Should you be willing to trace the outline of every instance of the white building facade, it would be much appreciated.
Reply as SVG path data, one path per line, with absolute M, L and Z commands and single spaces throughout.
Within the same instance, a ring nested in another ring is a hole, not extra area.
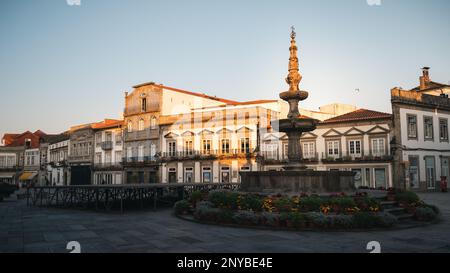
M 122 128 L 123 124 L 123 120 L 105 120 L 104 122 L 93 124 L 94 132 L 94 154 L 93 177 L 93 182 L 95 185 L 108 184 L 123 184 L 123 169 L 122 165 L 123 151 L 123 132 Z

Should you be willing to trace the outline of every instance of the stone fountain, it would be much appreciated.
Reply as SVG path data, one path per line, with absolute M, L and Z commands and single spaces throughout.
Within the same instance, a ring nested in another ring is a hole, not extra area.
M 299 89 L 299 85 L 302 77 L 299 71 L 299 64 L 297 56 L 296 35 L 294 28 L 292 27 L 288 74 L 286 81 L 289 85 L 289 90 L 279 94 L 280 98 L 289 103 L 289 112 L 286 119 L 277 120 L 271 123 L 278 124 L 279 131 L 286 133 L 288 140 L 288 164 L 284 166 L 284 171 L 273 171 L 241 172 L 241 190 L 246 192 L 297 193 L 303 192 L 316 193 L 333 192 L 350 191 L 354 191 L 354 173 L 350 171 L 318 171 L 307 169 L 302 157 L 302 151 L 300 143 L 300 138 L 303 133 L 315 130 L 318 121 L 314 119 L 301 117 L 298 107 L 299 102 L 308 98 L 308 92 Z

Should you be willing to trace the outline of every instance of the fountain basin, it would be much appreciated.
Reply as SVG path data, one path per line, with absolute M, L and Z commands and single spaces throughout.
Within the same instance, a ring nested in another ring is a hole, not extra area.
M 354 182 L 354 172 L 350 171 L 325 171 L 304 170 L 300 171 L 270 171 L 248 172 L 240 172 L 241 180 L 240 190 L 244 192 L 282 193 L 287 194 L 314 193 L 346 192 L 355 191 Z
M 293 118 L 291 119 L 284 119 L 278 120 L 278 123 L 279 131 L 287 133 L 288 132 L 307 132 L 315 130 L 316 126 L 318 122 L 317 120 L 309 118 Z

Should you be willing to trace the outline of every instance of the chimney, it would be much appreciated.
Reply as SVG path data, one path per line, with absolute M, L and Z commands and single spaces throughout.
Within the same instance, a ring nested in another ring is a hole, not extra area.
M 422 70 L 422 74 L 423 74 L 420 78 L 420 90 L 423 90 L 427 88 L 429 83 L 430 83 L 429 71 L 430 67 L 423 67 Z

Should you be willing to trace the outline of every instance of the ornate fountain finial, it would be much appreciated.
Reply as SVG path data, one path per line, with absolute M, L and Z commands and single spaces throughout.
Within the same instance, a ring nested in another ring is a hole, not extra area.
M 299 84 L 302 78 L 301 74 L 299 72 L 299 67 L 297 55 L 297 48 L 295 38 L 296 38 L 296 34 L 294 26 L 292 26 L 291 29 L 291 45 L 289 49 L 290 51 L 289 65 L 288 69 L 289 73 L 286 79 L 286 81 L 289 85 L 290 86 L 289 91 L 298 91 L 299 89 Z

